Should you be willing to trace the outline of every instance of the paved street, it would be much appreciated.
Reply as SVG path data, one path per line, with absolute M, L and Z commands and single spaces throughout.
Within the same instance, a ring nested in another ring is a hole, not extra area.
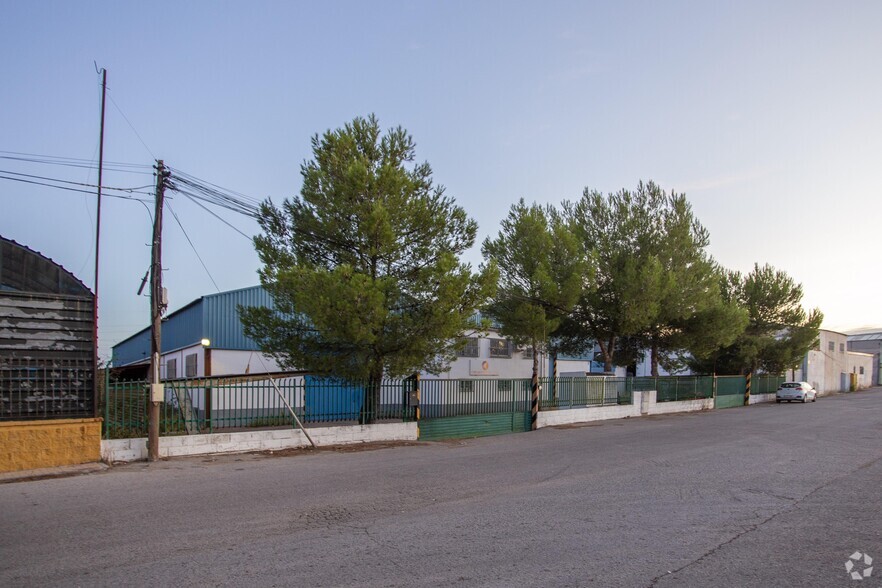
M 855 394 L 823 398 L 814 404 L 770 404 L 702 413 L 633 419 L 458 442 L 419 444 L 366 451 L 323 451 L 285 456 L 256 455 L 182 459 L 153 464 L 133 464 L 86 476 L 0 485 L 0 586 L 81 585 L 434 586 L 438 585 L 543 586 L 882 586 L 882 388 Z M 879 563 L 869 581 L 855 582 L 847 574 L 844 563 L 854 551 L 868 552 Z

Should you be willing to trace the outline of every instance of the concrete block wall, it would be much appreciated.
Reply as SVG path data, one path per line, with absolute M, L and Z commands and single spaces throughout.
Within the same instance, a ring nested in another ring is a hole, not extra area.
M 86 463 L 99 461 L 101 448 L 101 418 L 88 418 L 84 419 L 70 419 L 0 422 L 0 473 Z
M 253 451 L 265 451 L 307 447 L 310 443 L 300 429 L 284 429 L 228 433 L 218 433 L 201 435 L 160 437 L 159 453 L 161 458 L 210 454 L 239 453 Z M 317 446 L 341 445 L 385 441 L 417 441 L 417 423 L 389 423 L 370 425 L 323 427 L 308 429 L 309 434 Z M 133 439 L 105 440 L 101 442 L 101 459 L 107 462 L 127 462 L 147 459 L 147 438 L 135 438 Z

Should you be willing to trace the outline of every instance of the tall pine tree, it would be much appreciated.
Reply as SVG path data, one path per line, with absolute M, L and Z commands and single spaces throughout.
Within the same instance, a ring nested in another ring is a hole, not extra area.
M 267 201 L 261 206 L 259 220 L 263 233 L 253 239 L 263 267 L 260 271 L 261 282 L 273 297 L 275 308 L 241 308 L 240 313 L 246 334 L 285 366 L 366 383 L 362 422 L 371 422 L 376 418 L 382 377 L 407 375 L 420 370 L 439 372 L 451 361 L 470 317 L 492 294 L 496 276 L 492 264 L 477 275 L 459 256 L 474 243 L 478 226 L 434 181 L 429 163 L 415 163 L 415 144 L 401 126 L 382 134 L 376 117 L 356 118 L 343 128 L 312 137 L 313 159 L 301 165 L 302 191 L 278 207 Z

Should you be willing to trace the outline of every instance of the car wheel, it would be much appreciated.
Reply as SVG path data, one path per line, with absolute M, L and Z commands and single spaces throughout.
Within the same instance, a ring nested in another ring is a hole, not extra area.
M 812 399 L 812 402 L 816 402 L 817 398 L 817 394 L 815 394 Z
M 804 395 L 802 398 L 801 402 L 804 403 L 808 402 L 807 401 L 807 395 Z

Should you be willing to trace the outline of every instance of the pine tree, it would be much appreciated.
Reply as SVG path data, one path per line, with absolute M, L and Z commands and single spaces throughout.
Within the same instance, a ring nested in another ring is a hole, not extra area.
M 358 118 L 336 130 L 312 137 L 313 159 L 301 165 L 302 191 L 278 207 L 266 200 L 258 218 L 263 233 L 253 239 L 263 267 L 260 271 L 261 282 L 273 298 L 275 308 L 244 308 L 239 310 L 246 334 L 284 366 L 366 383 L 362 422 L 371 422 L 376 418 L 382 377 L 400 377 L 421 370 L 441 372 L 453 358 L 469 319 L 492 293 L 496 275 L 492 264 L 477 275 L 459 256 L 474 243 L 478 226 L 434 181 L 429 163 L 415 163 L 415 144 L 401 126 L 382 134 L 376 117 Z

